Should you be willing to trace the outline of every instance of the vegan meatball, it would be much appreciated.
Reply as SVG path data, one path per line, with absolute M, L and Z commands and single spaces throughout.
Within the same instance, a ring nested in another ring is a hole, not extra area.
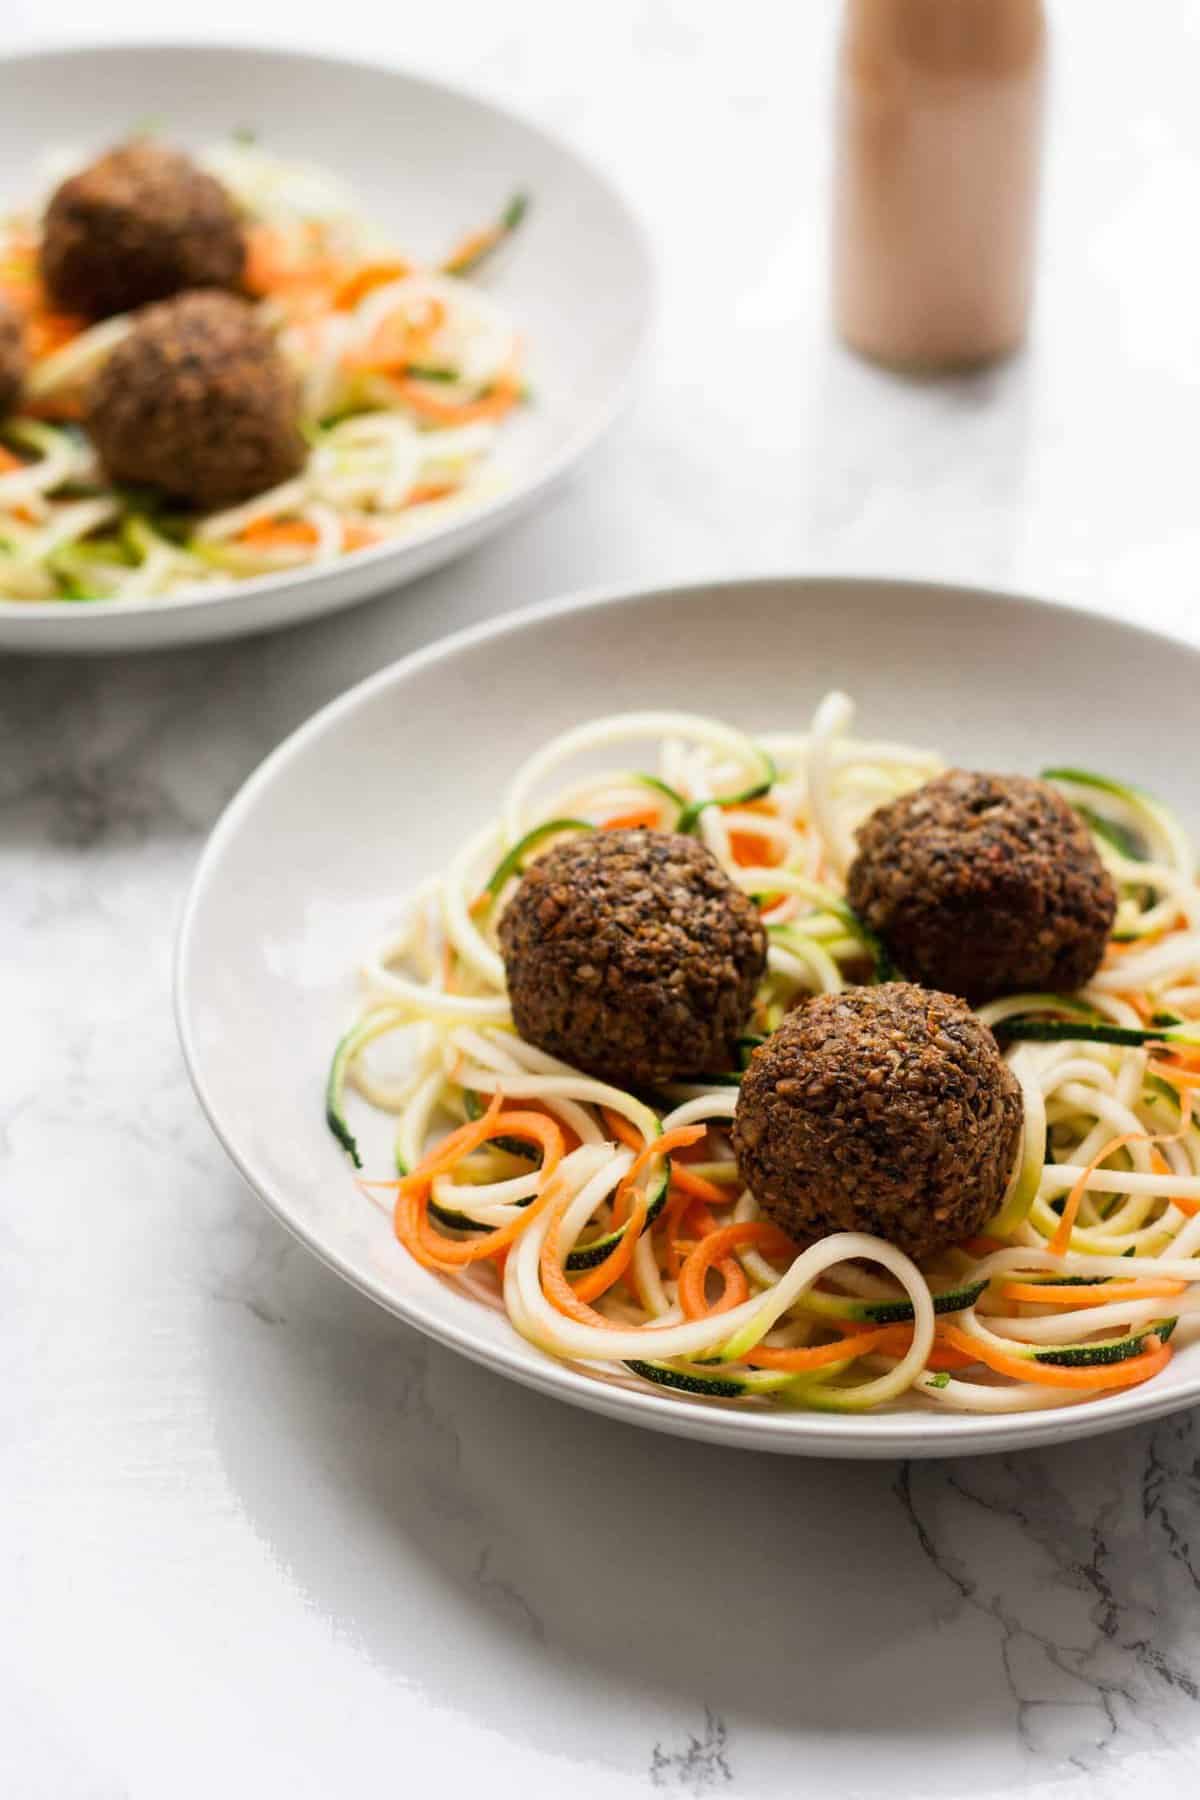
M 992 1036 L 961 1000 L 901 981 L 820 996 L 799 1006 L 752 1056 L 740 1089 L 733 1134 L 739 1171 L 766 1215 L 801 1244 L 844 1229 L 872 1233 L 920 1260 L 975 1233 L 999 1209 L 1017 1158 L 1022 1127 L 1021 1093 Z
M 6 301 L 0 298 L 0 416 L 15 410 L 23 389 L 28 365 L 28 355 L 24 322 L 18 312 Z
M 1086 983 L 1101 961 L 1115 915 L 1118 896 L 1083 823 L 1063 798 L 1049 785 L 1026 777 L 952 771 L 877 809 L 857 832 L 858 854 L 848 874 L 848 902 L 884 943 L 902 974 L 976 1002 L 1023 989 L 1071 992 Z
M 515 1023 L 523 1038 L 561 1059 L 621 1085 L 647 1087 L 730 1067 L 766 961 L 766 938 L 754 904 L 731 881 L 709 850 L 692 837 L 636 829 L 589 832 L 557 845 L 530 865 L 501 920 L 500 935 Z
M 97 318 L 129 310 L 191 288 L 237 288 L 244 268 L 245 244 L 235 207 L 222 185 L 179 151 L 149 140 L 138 140 L 117 147 L 58 186 L 44 218 L 40 258 L 43 281 L 59 308 Z
M 299 428 L 297 386 L 271 336 L 248 303 L 231 295 L 206 291 L 181 295 L 146 310 L 104 363 L 90 390 L 86 423 L 107 472 L 114 480 L 154 486 L 181 500 L 208 507 L 236 504 L 287 479 L 302 467 L 307 449 Z

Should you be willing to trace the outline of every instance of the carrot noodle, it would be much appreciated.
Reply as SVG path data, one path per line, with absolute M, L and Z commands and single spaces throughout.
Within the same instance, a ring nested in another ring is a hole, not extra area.
M 680 1273 L 679 1280 L 680 1303 L 688 1317 L 703 1317 L 709 1310 L 704 1291 L 705 1278 L 710 1268 L 727 1256 L 728 1252 L 742 1245 L 750 1244 L 765 1250 L 774 1249 L 778 1255 L 794 1252 L 794 1245 L 775 1227 L 765 1222 L 749 1221 L 716 1229 L 706 1235 L 690 1254 Z
M 480 421 L 501 418 L 517 405 L 521 397 L 521 384 L 512 371 L 506 371 L 496 378 L 487 391 L 470 400 L 448 401 L 422 384 L 419 379 L 406 378 L 392 383 L 389 390 L 399 405 L 408 409 L 418 420 L 444 426 L 459 426 Z
M 134 325 L 133 314 L 94 322 L 55 310 L 38 274 L 40 219 L 21 213 L 0 222 L 0 291 L 23 318 L 30 369 L 19 411 L 0 424 L 6 461 L 0 465 L 0 601 L 167 600 L 247 579 L 306 568 L 429 532 L 441 521 L 502 491 L 505 477 L 498 452 L 507 423 L 526 398 L 520 338 L 475 274 L 479 262 L 521 222 L 523 199 L 444 262 L 421 262 L 386 241 L 355 200 L 324 172 L 271 155 L 257 145 L 234 141 L 210 145 L 198 158 L 226 187 L 243 217 L 247 255 L 242 282 L 295 374 L 309 455 L 298 475 L 246 504 L 205 512 L 110 484 L 83 427 L 91 378 Z
M 613 1286 L 625 1273 L 630 1263 L 645 1220 L 647 1208 L 643 1197 L 636 1205 L 619 1244 L 598 1267 L 574 1284 L 569 1281 L 556 1260 L 559 1243 L 558 1228 L 553 1226 L 543 1248 L 542 1274 L 551 1303 L 572 1318 L 588 1322 L 597 1317 L 589 1303 Z
M 412 1174 L 399 1182 L 396 1203 L 396 1232 L 417 1260 L 432 1268 L 450 1268 L 492 1257 L 508 1245 L 557 1191 L 552 1178 L 562 1155 L 562 1136 L 554 1122 L 537 1113 L 499 1111 L 495 1102 L 477 1126 L 463 1127 L 457 1142 L 453 1142 L 455 1134 Z M 435 1175 L 459 1162 L 464 1154 L 490 1138 L 504 1136 L 527 1139 L 542 1146 L 541 1190 L 527 1217 L 523 1216 L 481 1238 L 462 1241 L 445 1237 L 430 1228 L 427 1215 L 429 1192 Z
M 613 1108 L 601 1105 L 600 1111 L 606 1126 L 619 1143 L 640 1153 L 646 1140 L 642 1135 L 629 1121 Z
M 626 1176 L 626 1183 L 631 1183 L 650 1161 L 666 1155 L 673 1150 L 693 1144 L 705 1135 L 705 1127 L 684 1125 L 646 1142 L 638 1152 Z
M 721 1206 L 728 1203 L 728 1194 L 714 1183 L 688 1170 L 685 1162 L 677 1158 L 672 1163 L 672 1178 L 673 1186 L 691 1198 L 707 1201 L 711 1205 Z
M 1062 1212 L 1061 1218 L 1050 1244 L 1051 1252 L 1061 1256 L 1070 1244 L 1071 1232 L 1090 1179 L 1096 1171 L 1110 1156 L 1130 1143 L 1156 1145 L 1166 1142 L 1174 1142 L 1187 1134 L 1190 1125 L 1191 1099 L 1189 1091 L 1185 1103 L 1181 1108 L 1181 1124 L 1177 1131 L 1153 1137 L 1144 1132 L 1127 1132 L 1112 1140 L 1100 1150 L 1072 1188 Z M 1157 1158 L 1157 1173 L 1169 1174 L 1170 1167 L 1156 1150 L 1152 1150 L 1150 1160 L 1153 1168 Z
M 1150 1280 L 1124 1282 L 1115 1280 L 1089 1288 L 1033 1282 L 1006 1282 L 998 1288 L 998 1297 L 1028 1304 L 1079 1307 L 1097 1306 L 1150 1298 L 1174 1297 L 1186 1291 L 1186 1284 L 1178 1281 Z
M 1152 1060 L 1149 1065 L 1149 1071 L 1175 1086 L 1185 1093 L 1200 1086 L 1200 1070 L 1186 1058 L 1180 1057 L 1174 1060 Z
M 944 1341 L 965 1355 L 969 1354 L 995 1372 L 1008 1375 L 1022 1381 L 1060 1388 L 1101 1390 L 1135 1385 L 1160 1372 L 1173 1355 L 1170 1346 L 1156 1341 L 1142 1354 L 1121 1362 L 1089 1367 L 1076 1367 L 1036 1363 L 994 1350 L 958 1328 L 947 1326 L 944 1330 Z
M 1106 1143 L 1083 1172 L 1072 1188 L 1062 1211 L 1060 1221 L 1049 1243 L 1051 1254 L 1062 1256 L 1070 1244 L 1072 1229 L 1091 1177 L 1109 1157 L 1130 1143 L 1136 1141 L 1145 1141 L 1145 1135 L 1137 1132 L 1126 1132 Z
M 1200 1128 L 1192 1114 L 1200 1082 L 1200 898 L 1192 849 L 1169 811 L 1137 790 L 1061 782 L 1065 796 L 1125 831 L 1095 838 L 1118 888 L 1117 945 L 1082 995 L 1012 995 L 980 1008 L 1021 1080 L 1027 1140 L 1003 1211 L 921 1269 L 875 1236 L 840 1232 L 801 1249 L 765 1215 L 737 1179 L 730 1134 L 740 1074 L 733 1066 L 636 1094 L 547 1055 L 514 1033 L 497 928 L 525 864 L 570 829 L 693 830 L 768 919 L 770 956 L 734 1063 L 806 996 L 863 979 L 875 950 L 845 906 L 839 878 L 857 827 L 881 799 L 911 789 L 942 767 L 936 755 L 903 745 L 852 740 L 850 702 L 833 696 L 810 730 L 754 739 L 717 719 L 674 711 L 615 716 L 580 725 L 535 753 L 513 776 L 495 820 L 413 898 L 398 929 L 364 961 L 365 1001 L 335 1057 L 328 1104 L 341 1143 L 394 1130 L 402 1177 L 363 1190 L 390 1197 L 399 1244 L 435 1276 L 504 1307 L 516 1332 L 595 1378 L 669 1384 L 671 1405 L 1019 1411 L 1116 1394 L 1157 1376 L 1200 1326 Z M 241 528 L 255 538 L 295 523 L 263 508 Z M 405 1042 L 403 1077 L 385 1072 L 377 1041 Z M 1027 1019 L 1052 1020 L 1050 1037 L 1013 1032 Z M 1140 860 L 1119 847 L 1133 833 L 1145 848 Z M 383 274 L 365 296 L 388 292 Z
M 601 822 L 602 829 L 610 830 L 644 828 L 652 829 L 659 824 L 659 813 L 657 808 L 642 807 L 606 819 Z
M 624 1236 L 599 1266 L 573 1285 L 575 1300 L 586 1303 L 602 1295 L 624 1275 L 631 1262 L 647 1216 L 648 1203 L 644 1194 L 640 1194 L 627 1216 L 627 1200 L 635 1181 L 649 1161 L 666 1153 L 673 1148 L 693 1142 L 704 1133 L 701 1127 L 681 1129 L 644 1146 L 625 1174 L 614 1200 L 612 1226 L 624 1225 Z M 556 1289 L 561 1299 L 563 1290 Z
M 1002 1240 L 982 1234 L 977 1234 L 965 1240 L 961 1247 L 965 1253 L 978 1257 L 982 1257 L 1005 1247 Z
M 723 1283 L 723 1291 L 720 1298 L 710 1311 L 718 1313 L 728 1311 L 739 1305 L 749 1297 L 750 1289 L 749 1282 L 740 1262 L 735 1257 L 725 1257 L 714 1266 Z
M 1114 942 L 1109 944 L 1105 953 L 1105 966 L 1120 962 L 1123 958 L 1133 954 L 1138 954 L 1160 941 L 1164 933 L 1152 930 L 1133 942 Z
M 893 1335 L 889 1327 L 877 1327 L 817 1347 L 793 1349 L 762 1347 L 747 1352 L 746 1361 L 752 1367 L 797 1371 L 844 1363 L 880 1347 Z
M 374 289 L 404 278 L 412 272 L 411 266 L 404 261 L 394 260 L 361 264 L 345 277 L 335 290 L 333 303 L 338 310 L 352 311 Z

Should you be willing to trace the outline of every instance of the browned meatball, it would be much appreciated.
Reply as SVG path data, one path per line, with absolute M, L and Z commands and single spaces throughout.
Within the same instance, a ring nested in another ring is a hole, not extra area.
M 556 846 L 530 866 L 501 920 L 500 934 L 514 1019 L 521 1037 L 560 1058 L 618 1084 L 643 1088 L 730 1067 L 766 961 L 766 937 L 755 908 L 701 843 L 687 836 L 639 830 L 588 832 Z
M 734 1142 L 740 1174 L 767 1216 L 802 1244 L 844 1229 L 872 1233 L 920 1260 L 979 1231 L 1001 1204 L 1017 1158 L 1022 1128 L 1021 1091 L 989 1032 L 960 1000 L 906 983 L 890 983 L 818 997 L 798 1007 L 753 1055 L 741 1085 L 734 1125 Z
M 237 288 L 246 258 L 243 235 L 233 203 L 221 184 L 180 152 L 150 140 L 139 140 L 117 147 L 58 187 L 45 214 L 40 255 L 43 280 L 58 307 L 97 318 L 129 310 L 192 288 Z
M 1115 915 L 1118 896 L 1083 823 L 1063 798 L 1047 784 L 1026 777 L 952 771 L 877 809 L 858 831 L 858 854 L 847 876 L 849 904 L 882 939 L 902 974 L 976 1002 L 1022 989 L 1070 992 L 1085 984 L 1101 962 Z
M 22 393 L 28 366 L 28 354 L 24 320 L 10 303 L 0 297 L 0 414 L 8 414 L 16 409 Z
M 297 385 L 269 334 L 246 301 L 216 291 L 185 294 L 146 310 L 102 367 L 90 390 L 86 422 L 108 474 L 116 481 L 152 485 L 181 500 L 210 508 L 239 502 L 286 480 L 303 466 L 307 449 L 299 427 Z

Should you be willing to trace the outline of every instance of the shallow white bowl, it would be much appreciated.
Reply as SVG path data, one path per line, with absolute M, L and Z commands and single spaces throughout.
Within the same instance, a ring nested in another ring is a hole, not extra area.
M 858 698 L 863 733 L 927 744 L 966 766 L 1030 772 L 1050 763 L 1092 766 L 1155 789 L 1197 826 L 1188 766 L 1164 755 L 1143 709 L 1114 705 L 1114 688 L 1152 698 L 1158 717 L 1187 718 L 1200 677 L 1200 652 L 1161 636 L 1038 601 L 939 586 L 863 580 L 769 579 L 577 599 L 527 611 L 461 634 L 384 670 L 317 714 L 268 758 L 229 806 L 204 852 L 184 916 L 177 956 L 177 1014 L 188 1069 L 213 1126 L 242 1173 L 286 1225 L 351 1283 L 432 1336 L 544 1392 L 645 1425 L 727 1444 L 820 1456 L 932 1456 L 1011 1448 L 1085 1436 L 1166 1413 L 1200 1399 L 1200 1344 L 1186 1349 L 1148 1386 L 1061 1411 L 975 1418 L 910 1410 L 863 1416 L 755 1412 L 608 1385 L 559 1364 L 519 1338 L 505 1320 L 413 1263 L 393 1239 L 389 1221 L 363 1198 L 323 1122 L 322 1087 L 332 1045 L 351 1014 L 360 952 L 395 919 L 398 900 L 494 811 L 503 781 L 537 745 L 572 722 L 619 708 L 678 706 L 719 714 L 750 731 L 802 727 L 824 690 L 841 685 Z
M 249 125 L 272 151 L 321 164 L 347 181 L 403 247 L 432 258 L 473 226 L 489 221 L 517 188 L 532 195 L 530 215 L 488 284 L 524 336 L 534 403 L 501 435 L 492 467 L 503 482 L 498 492 L 452 518 L 431 521 L 401 543 L 363 551 L 325 567 L 226 584 L 191 599 L 80 603 L 0 602 L 0 648 L 30 651 L 102 651 L 185 644 L 268 629 L 332 611 L 411 580 L 468 549 L 531 505 L 594 444 L 628 397 L 652 310 L 652 264 L 644 234 L 618 194 L 566 145 L 491 103 L 452 88 L 382 67 L 277 51 L 173 45 L 65 50 L 0 59 L 0 200 L 6 206 L 28 204 L 47 153 L 63 146 L 94 150 L 125 135 L 152 114 L 172 140 L 194 147 Z

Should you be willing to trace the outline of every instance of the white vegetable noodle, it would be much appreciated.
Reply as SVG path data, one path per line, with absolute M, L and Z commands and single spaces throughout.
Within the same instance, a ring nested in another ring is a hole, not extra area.
M 811 728 L 757 735 L 719 719 L 674 709 L 620 714 L 572 725 L 514 768 L 496 811 L 410 899 L 397 926 L 364 959 L 364 1006 L 337 1046 L 326 1099 L 332 1129 L 346 1149 L 377 1119 L 394 1131 L 405 1207 L 470 1258 L 462 1274 L 429 1271 L 503 1311 L 522 1338 L 595 1378 L 661 1391 L 673 1405 L 861 1411 L 902 1407 L 986 1415 L 1074 1405 L 1156 1376 L 1181 1340 L 1200 1337 L 1200 1127 L 1192 1115 L 1200 1047 L 1200 906 L 1190 845 L 1162 803 L 1098 776 L 1060 782 L 1109 848 L 1122 937 L 1082 994 L 1008 994 L 977 1011 L 997 1037 L 1022 1096 L 1022 1142 L 1001 1205 L 980 1236 L 946 1244 L 919 1265 L 883 1239 L 854 1229 L 791 1244 L 740 1177 L 734 1147 L 742 1067 L 792 1007 L 870 979 L 877 949 L 843 900 L 856 827 L 871 810 L 943 767 L 934 751 L 849 738 L 853 704 L 838 693 L 820 703 Z M 632 816 L 646 829 L 694 832 L 763 915 L 768 960 L 731 1067 L 636 1094 L 520 1039 L 513 1026 L 498 926 L 527 865 L 570 832 L 599 829 Z M 353 420 L 343 427 L 346 457 L 407 455 L 409 426 Z M 377 290 L 366 324 L 385 322 L 397 298 L 414 307 L 453 289 L 405 279 Z M 544 1150 L 524 1141 L 510 1114 L 532 1108 L 546 1121 Z M 455 1131 L 461 1134 L 435 1170 L 422 1172 L 422 1158 Z M 427 1261 L 430 1238 L 405 1239 Z

